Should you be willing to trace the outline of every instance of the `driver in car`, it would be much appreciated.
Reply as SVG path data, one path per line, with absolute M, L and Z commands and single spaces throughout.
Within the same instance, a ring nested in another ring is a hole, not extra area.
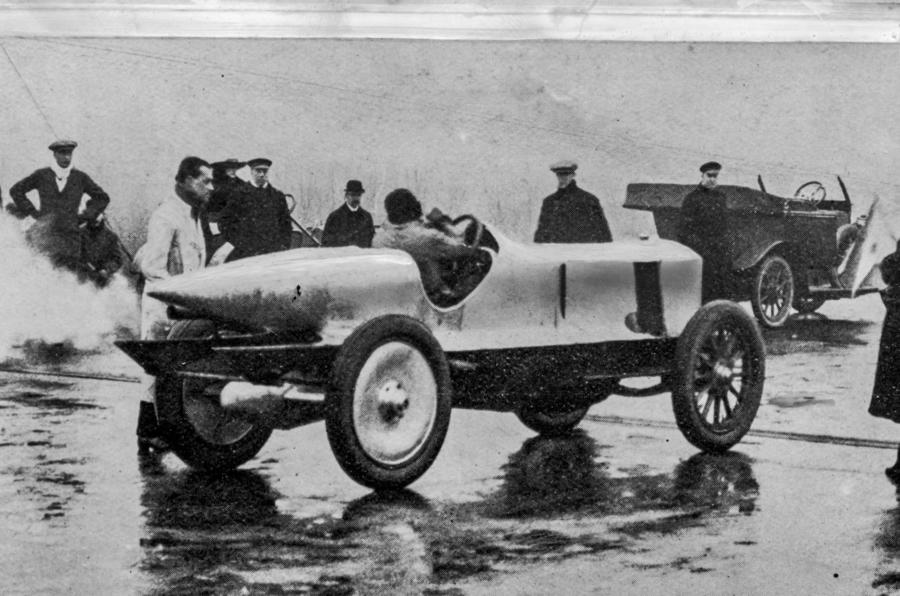
M 375 235 L 372 244 L 372 248 L 393 248 L 403 250 L 410 254 L 418 266 L 426 292 L 431 297 L 450 297 L 453 293 L 441 276 L 442 262 L 477 255 L 479 250 L 466 245 L 462 238 L 456 234 L 446 217 L 437 210 L 433 210 L 426 220 L 423 216 L 421 204 L 412 192 L 404 188 L 398 188 L 387 194 L 384 201 L 387 218 Z

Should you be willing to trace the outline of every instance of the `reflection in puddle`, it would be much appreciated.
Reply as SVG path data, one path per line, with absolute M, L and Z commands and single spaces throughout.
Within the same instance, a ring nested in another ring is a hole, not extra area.
M 872 583 L 872 587 L 883 591 L 879 593 L 892 593 L 900 589 L 900 548 L 900 504 L 898 506 L 884 512 L 874 537 L 874 545 L 881 555 L 881 561 L 877 568 L 876 576 Z M 898 490 L 897 498 L 900 503 L 900 489 Z
M 153 577 L 160 593 L 295 591 L 321 593 L 453 593 L 447 583 L 501 571 L 510 564 L 539 563 L 630 547 L 645 533 L 667 533 L 705 524 L 713 516 L 752 514 L 759 490 L 748 458 L 736 452 L 718 456 L 698 454 L 678 464 L 671 474 L 635 471 L 611 474 L 598 444 L 580 430 L 564 436 L 530 438 L 508 459 L 500 488 L 480 501 L 468 503 L 433 502 L 412 491 L 374 492 L 348 504 L 340 517 L 299 518 L 278 511 L 279 496 L 261 473 L 248 470 L 214 476 L 187 471 L 170 472 L 158 465 L 145 464 L 143 502 L 146 521 L 143 570 Z
M 778 396 L 768 399 L 767 403 L 778 407 L 789 408 L 820 405 L 831 406 L 835 406 L 835 400 L 831 399 L 821 399 L 809 395 L 805 396 Z

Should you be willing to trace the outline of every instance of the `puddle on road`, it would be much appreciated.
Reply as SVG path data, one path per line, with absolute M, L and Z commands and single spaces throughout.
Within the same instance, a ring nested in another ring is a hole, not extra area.
M 170 471 L 160 462 L 145 460 L 142 499 L 146 528 L 142 568 L 162 593 L 227 592 L 400 593 L 455 593 L 447 584 L 475 577 L 488 577 L 517 565 L 562 560 L 610 550 L 628 550 L 646 534 L 673 533 L 707 523 L 714 517 L 752 514 L 759 489 L 748 457 L 735 452 L 719 456 L 699 454 L 679 463 L 670 475 L 644 470 L 629 476 L 610 470 L 602 449 L 587 434 L 579 431 L 558 438 L 530 437 L 504 466 L 500 488 L 478 501 L 462 503 L 431 501 L 412 491 L 374 492 L 348 504 L 340 516 L 295 517 L 278 510 L 279 495 L 259 471 L 239 471 L 222 475 L 208 475 L 184 470 Z
M 835 399 L 820 399 L 813 396 L 777 396 L 767 400 L 768 404 L 783 408 L 791 408 L 811 406 L 835 406 Z

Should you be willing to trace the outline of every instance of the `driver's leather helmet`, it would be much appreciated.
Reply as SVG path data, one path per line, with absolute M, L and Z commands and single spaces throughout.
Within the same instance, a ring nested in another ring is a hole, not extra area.
M 393 224 L 398 225 L 417 220 L 422 217 L 422 208 L 420 203 L 413 193 L 407 189 L 403 188 L 399 188 L 390 192 L 386 195 L 384 203 L 388 221 Z

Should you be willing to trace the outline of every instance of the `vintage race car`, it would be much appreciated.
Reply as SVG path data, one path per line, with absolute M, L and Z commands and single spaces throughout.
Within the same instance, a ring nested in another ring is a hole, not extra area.
M 717 188 L 726 196 L 726 218 L 721 223 L 731 238 L 728 256 L 731 262 L 731 274 L 727 281 L 729 299 L 749 300 L 755 315 L 762 325 L 773 328 L 785 325 L 792 307 L 801 313 L 813 313 L 828 300 L 840 299 L 875 291 L 871 286 L 855 291 L 851 289 L 852 272 L 843 273 L 839 267 L 865 225 L 864 217 L 851 222 L 851 200 L 843 180 L 837 176 L 834 186 L 840 189 L 840 196 L 834 199 L 821 181 L 810 181 L 799 186 L 790 199 L 767 193 L 762 177 L 758 177 L 758 189 L 739 186 L 721 186 Z M 652 211 L 659 236 L 677 241 L 681 202 L 697 185 L 653 183 L 628 184 L 625 208 Z
M 345 248 L 298 249 L 243 260 L 170 279 L 154 286 L 149 294 L 169 304 L 170 317 L 179 319 L 166 340 L 119 342 L 120 347 L 157 379 L 156 405 L 161 425 L 176 454 L 191 466 L 206 469 L 234 468 L 256 456 L 274 429 L 287 429 L 324 418 L 332 450 L 343 469 L 357 482 L 373 488 L 403 487 L 427 471 L 444 441 L 453 407 L 513 412 L 531 429 L 541 433 L 564 432 L 578 425 L 589 407 L 615 393 L 637 397 L 670 391 L 677 424 L 690 442 L 704 451 L 725 451 L 741 440 L 755 418 L 764 384 L 764 347 L 756 322 L 740 307 L 726 300 L 700 305 L 701 261 L 697 254 L 676 242 L 645 238 L 602 244 L 519 244 L 469 215 L 453 221 L 476 255 L 441 263 L 449 293 L 427 294 L 415 261 L 400 250 Z M 622 378 L 661 377 L 658 383 L 641 389 L 621 384 Z

